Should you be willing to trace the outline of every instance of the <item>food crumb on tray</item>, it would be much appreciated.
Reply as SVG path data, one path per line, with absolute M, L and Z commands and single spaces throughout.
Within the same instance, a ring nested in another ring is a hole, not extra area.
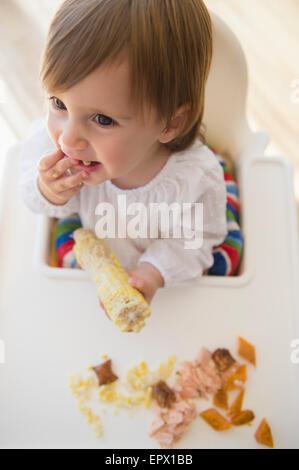
M 199 356 L 192 361 L 182 361 L 174 372 L 176 356 L 172 355 L 165 361 L 160 364 L 157 370 L 151 371 L 144 361 L 129 369 L 122 380 L 115 374 L 111 359 L 106 354 L 101 357 L 107 360 L 95 366 L 88 366 L 88 376 L 84 378 L 74 375 L 70 376 L 70 387 L 73 393 L 78 400 L 78 409 L 86 418 L 88 423 L 92 425 L 97 438 L 104 434 L 100 415 L 108 412 L 110 405 L 114 406 L 114 415 L 121 409 L 131 410 L 142 406 L 154 414 L 149 430 L 150 437 L 154 438 L 162 448 L 173 448 L 182 437 L 188 432 L 192 432 L 192 423 L 198 416 L 206 421 L 214 431 L 223 432 L 233 427 L 237 430 L 239 426 L 250 426 L 255 419 L 255 413 L 249 409 L 242 410 L 247 378 L 247 364 L 242 364 L 233 357 L 228 349 L 219 348 L 212 352 L 202 346 Z M 270 426 L 264 417 L 254 435 L 256 442 L 274 448 Z M 239 336 L 239 345 L 238 354 L 256 366 L 255 347 Z M 214 407 L 208 406 L 202 411 L 202 406 L 204 401 L 210 401 Z M 103 407 L 99 412 L 99 404 Z M 171 380 L 171 385 L 166 380 Z

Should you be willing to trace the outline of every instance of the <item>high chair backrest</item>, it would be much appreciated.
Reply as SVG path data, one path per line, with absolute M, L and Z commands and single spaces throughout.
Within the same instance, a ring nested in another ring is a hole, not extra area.
M 214 49 L 211 67 L 206 87 L 205 102 L 205 107 L 203 121 L 206 127 L 206 140 L 208 144 L 212 146 L 220 153 L 227 153 L 233 161 L 237 161 L 239 155 L 244 149 L 252 134 L 247 122 L 246 113 L 246 105 L 248 80 L 246 59 L 240 44 L 238 40 L 227 25 L 214 13 L 214 12 L 210 12 L 213 28 L 213 33 Z

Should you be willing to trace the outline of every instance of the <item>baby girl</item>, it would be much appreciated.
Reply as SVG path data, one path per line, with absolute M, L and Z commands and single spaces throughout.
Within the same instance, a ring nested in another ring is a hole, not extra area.
M 152 204 L 201 203 L 203 208 L 202 243 L 198 249 L 186 249 L 184 236 L 177 238 L 164 238 L 161 230 L 155 238 L 122 237 L 106 238 L 106 242 L 130 275 L 129 282 L 141 292 L 149 304 L 159 287 L 184 285 L 196 280 L 213 264 L 212 248 L 223 242 L 227 234 L 226 211 L 226 193 L 222 167 L 213 153 L 206 145 L 202 129 L 205 87 L 212 56 L 212 33 L 210 16 L 202 0 L 67 0 L 62 3 L 51 22 L 41 64 L 41 81 L 47 102 L 47 114 L 37 122 L 28 138 L 23 142 L 21 155 L 22 177 L 22 192 L 25 203 L 33 211 L 60 218 L 79 213 L 83 227 L 94 231 L 99 217 L 96 208 L 100 202 L 111 203 L 117 210 L 118 196 L 125 195 L 128 203 L 141 203 L 147 208 Z

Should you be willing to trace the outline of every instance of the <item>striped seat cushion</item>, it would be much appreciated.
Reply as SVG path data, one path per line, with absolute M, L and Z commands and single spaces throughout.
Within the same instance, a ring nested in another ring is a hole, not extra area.
M 228 167 L 228 164 L 225 158 L 218 153 L 214 148 L 210 147 L 223 169 L 225 182 L 226 182 L 226 213 L 228 234 L 223 243 L 213 248 L 214 263 L 204 274 L 209 275 L 228 276 L 237 275 L 240 264 L 242 258 L 244 242 L 240 225 L 240 211 L 239 196 L 237 184 L 232 174 L 232 169 Z

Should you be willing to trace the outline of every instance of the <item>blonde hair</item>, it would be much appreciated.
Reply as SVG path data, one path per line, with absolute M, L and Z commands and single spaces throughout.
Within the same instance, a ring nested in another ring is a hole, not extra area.
M 41 62 L 40 75 L 42 86 L 46 91 L 64 92 L 91 73 L 102 64 L 115 62 L 125 55 L 129 62 L 130 84 L 130 97 L 138 113 L 143 116 L 146 106 L 154 107 L 160 119 L 170 122 L 176 111 L 181 105 L 189 105 L 187 118 L 179 135 L 173 140 L 163 145 L 172 151 L 181 151 L 190 146 L 198 136 L 205 143 L 204 134 L 201 129 L 204 106 L 205 86 L 210 67 L 213 48 L 211 19 L 203 0 L 65 0 L 57 11 L 51 22 Z

